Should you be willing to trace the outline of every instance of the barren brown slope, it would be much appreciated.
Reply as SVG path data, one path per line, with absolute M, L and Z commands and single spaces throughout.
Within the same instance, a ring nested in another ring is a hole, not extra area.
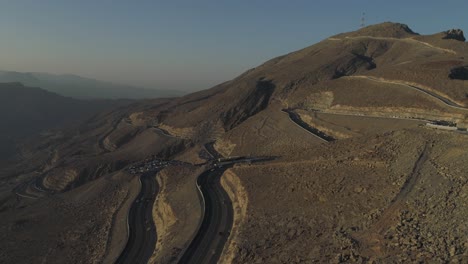
M 370 261 L 386 263 L 404 263 L 463 261 L 467 260 L 466 241 L 467 227 L 465 221 L 468 212 L 465 201 L 467 188 L 466 165 L 460 165 L 466 153 L 462 150 L 468 141 L 467 136 L 417 129 L 383 135 L 341 140 L 326 150 L 316 150 L 311 144 L 309 152 L 304 152 L 304 160 L 293 162 L 277 162 L 265 165 L 236 167 L 233 171 L 243 192 L 236 194 L 249 201 L 239 211 L 247 211 L 237 215 L 244 224 L 237 228 L 235 244 L 229 244 L 230 252 L 235 252 L 232 263 L 253 263 L 257 262 L 276 263 L 360 263 Z M 424 152 L 426 145 L 433 149 L 429 152 Z
M 142 101 L 98 115 L 76 131 L 50 135 L 25 149 L 23 162 L 15 169 L 4 172 L 1 213 L 8 214 L 21 208 L 24 199 L 10 190 L 32 190 L 38 182 L 50 189 L 36 204 L 44 206 L 41 201 L 68 201 L 67 194 L 77 192 L 86 186 L 94 186 L 131 163 L 154 157 L 165 159 L 181 159 L 195 163 L 207 159 L 203 149 L 204 142 L 216 141 L 215 147 L 225 155 L 269 155 L 282 156 L 278 161 L 260 166 L 235 167 L 231 172 L 240 178 L 233 181 L 244 185 L 232 188 L 230 195 L 235 198 L 234 190 L 242 190 L 242 199 L 248 199 L 247 208 L 240 208 L 249 221 L 237 221 L 235 245 L 228 245 L 233 259 L 239 263 L 261 260 L 266 262 L 337 261 L 346 262 L 375 259 L 380 261 L 423 260 L 433 257 L 445 261 L 466 257 L 463 241 L 467 239 L 462 220 L 467 214 L 462 195 L 466 188 L 464 156 L 459 147 L 466 144 L 466 134 L 432 131 L 417 125 L 387 126 L 395 115 L 402 118 L 417 117 L 423 119 L 446 118 L 459 123 L 466 122 L 466 110 L 446 107 L 431 96 L 392 82 L 375 82 L 363 77 L 371 76 L 385 80 L 414 83 L 462 104 L 467 102 L 462 79 L 450 78 L 453 68 L 465 65 L 464 41 L 443 38 L 444 34 L 418 36 L 402 24 L 384 23 L 348 33 L 338 35 L 301 50 L 271 60 L 211 89 L 175 99 Z M 420 177 L 408 197 L 408 204 L 391 217 L 408 220 L 418 214 L 420 224 L 428 227 L 426 234 L 412 226 L 395 226 L 393 222 L 385 226 L 393 234 L 389 241 L 361 238 L 373 233 L 371 227 L 386 210 L 408 176 L 423 144 L 435 142 L 435 146 L 420 173 L 427 172 L 428 177 Z M 371 115 L 378 113 L 387 119 L 359 124 L 358 128 L 333 120 L 335 124 L 324 129 L 347 129 L 353 132 L 350 138 L 330 143 L 321 143 L 281 112 L 283 108 L 293 109 L 305 117 L 317 111 L 339 114 Z M 417 237 L 441 234 L 447 229 L 452 235 L 436 240 L 427 240 L 427 247 L 418 248 Z M 38 248 L 37 259 L 42 259 L 53 245 L 39 245 L 36 239 L 29 246 Z M 443 217 L 421 218 L 426 212 L 443 213 Z M 461 210 L 450 210 L 439 204 L 443 199 L 453 207 Z M 91 262 L 99 258 L 94 254 L 83 257 L 85 262 Z M 108 227 L 94 225 L 103 234 L 110 234 Z M 108 224 L 111 217 L 107 214 L 97 217 Z M 6 228 L 4 236 L 13 236 L 15 230 Z M 158 259 L 176 259 L 177 256 L 158 255 Z M 41 223 L 30 223 L 27 228 L 41 228 Z M 444 170 L 450 159 L 456 167 Z M 177 245 L 185 245 L 182 237 L 176 237 Z M 405 242 L 404 232 L 415 235 Z M 28 253 L 16 248 L 15 256 Z M 393 252 L 404 252 L 396 258 L 391 257 Z M 73 212 L 66 211 L 66 217 L 72 219 Z M 366 125 L 383 127 L 366 130 Z M 73 223 L 69 222 L 65 227 L 74 230 Z M 436 175 L 449 175 L 443 181 Z M 416 209 L 422 203 L 427 211 Z M 452 217 L 455 222 L 447 222 L 447 217 Z M 70 255 L 78 252 L 70 248 Z M 429 199 L 438 194 L 436 201 Z M 399 245 L 390 243 L 394 238 Z M 55 235 L 61 229 L 53 229 Z M 51 254 L 60 254 L 56 249 Z
M 157 122 L 169 131 L 179 135 L 203 141 L 207 138 L 214 139 L 237 126 L 250 117 L 270 106 L 272 102 L 280 102 L 283 107 L 289 106 L 300 107 L 314 100 L 323 102 L 324 83 L 329 87 L 334 87 L 334 80 L 344 82 L 341 77 L 357 75 L 383 77 L 393 80 L 399 80 L 418 83 L 462 103 L 465 99 L 465 89 L 459 80 L 449 78 L 453 66 L 464 65 L 464 60 L 460 53 L 466 43 L 456 40 L 443 38 L 443 33 L 430 36 L 421 36 L 414 33 L 405 25 L 390 23 L 376 25 L 354 32 L 341 34 L 301 50 L 276 58 L 248 71 L 236 78 L 210 89 L 174 100 L 166 107 L 155 113 Z M 395 105 L 399 104 L 399 98 L 387 98 Z M 360 97 L 354 97 L 355 102 L 360 102 Z M 444 41 L 450 44 L 436 46 Z M 431 107 L 419 105 L 425 110 Z M 342 93 L 352 96 L 347 90 Z M 421 95 L 421 100 L 428 99 Z M 369 85 L 363 82 L 362 86 Z M 453 49 L 456 54 L 449 51 Z
M 235 79 L 202 94 L 183 97 L 172 107 L 160 121 L 170 127 L 191 129 L 193 133 L 198 135 L 209 129 L 220 131 L 228 131 L 272 102 L 279 101 L 285 106 L 301 107 L 312 102 L 326 103 L 323 97 L 324 88 L 334 87 L 334 81 L 347 82 L 342 77 L 355 75 L 372 76 L 419 85 L 424 88 L 465 105 L 468 89 L 461 80 L 450 77 L 453 69 L 465 64 L 464 53 L 465 42 L 444 37 L 447 35 L 442 33 L 428 36 L 421 36 L 414 33 L 405 25 L 390 23 L 386 23 L 368 27 L 355 32 L 341 34 L 306 48 L 271 60 L 256 68 L 250 70 Z M 415 94 L 416 98 L 411 100 L 416 102 L 418 108 L 428 110 L 430 106 L 418 105 L 419 101 L 431 99 L 424 96 Z M 374 102 L 376 103 L 399 105 L 400 99 L 396 97 Z M 341 95 L 345 94 L 358 103 L 362 100 L 356 95 L 345 90 Z M 363 80 L 362 87 L 369 85 Z M 340 94 L 340 89 L 332 92 Z

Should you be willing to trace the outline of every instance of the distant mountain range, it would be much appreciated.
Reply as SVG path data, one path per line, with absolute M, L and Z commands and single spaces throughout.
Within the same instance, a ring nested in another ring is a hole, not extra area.
M 34 87 L 38 87 L 64 96 L 83 99 L 120 99 L 124 98 L 131 99 L 157 98 L 164 97 L 173 97 L 183 95 L 183 92 L 169 89 L 151 89 L 128 85 L 116 84 L 110 82 L 106 82 L 70 74 L 60 75 L 46 73 L 28 72 L 0 71 L 0 83 L 20 82 L 26 86 Z
M 66 97 L 38 88 L 27 87 L 17 82 L 15 83 L 0 83 L 0 119 L 2 123 L 0 127 L 0 159 L 9 157 L 15 150 L 16 144 L 26 137 L 37 135 L 43 131 L 49 129 L 57 128 L 66 125 L 74 124 L 110 107 L 126 104 L 130 100 L 83 100 Z

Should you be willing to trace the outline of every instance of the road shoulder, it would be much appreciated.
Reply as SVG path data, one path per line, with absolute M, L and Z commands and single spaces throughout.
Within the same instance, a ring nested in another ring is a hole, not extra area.
M 105 257 L 102 263 L 114 263 L 121 253 L 125 247 L 127 242 L 129 233 L 128 226 L 128 217 L 129 211 L 134 201 L 138 195 L 141 187 L 137 176 L 130 181 L 128 190 L 127 195 L 125 199 L 120 206 L 117 212 L 113 215 L 112 227 L 108 241 Z
M 219 263 L 232 263 L 236 253 L 237 247 L 239 240 L 239 234 L 240 229 L 247 220 L 247 216 L 248 196 L 246 191 L 242 183 L 240 178 L 236 175 L 232 169 L 228 169 L 221 177 L 221 185 L 224 189 L 228 195 L 232 203 L 234 214 L 234 218 L 232 228 L 227 242 L 226 243 L 220 258 Z
M 160 171 L 157 177 L 160 189 L 157 199 L 153 206 L 153 218 L 155 222 L 158 233 L 156 248 L 151 257 L 149 263 L 163 263 L 174 262 L 188 245 L 197 231 L 198 223 L 201 217 L 201 203 L 198 197 L 198 192 L 196 188 L 196 180 L 202 169 L 198 167 L 187 165 L 182 166 L 172 166 Z

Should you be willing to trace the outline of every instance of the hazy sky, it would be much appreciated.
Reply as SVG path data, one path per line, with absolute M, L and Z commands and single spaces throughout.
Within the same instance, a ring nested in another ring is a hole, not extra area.
M 431 0 L 420 1 L 382 0 L 363 1 L 353 0 L 318 1 L 312 0 L 279 1 L 233 0 L 148 1 L 72 0 L 0 0 L 0 70 L 37 71 L 56 73 L 71 73 L 104 80 L 160 88 L 172 88 L 187 90 L 208 88 L 220 82 L 231 79 L 246 70 L 274 57 L 308 46 L 333 34 L 358 29 L 362 12 L 366 12 L 366 24 L 388 21 L 407 23 L 414 31 L 425 34 L 438 32 L 452 28 L 468 29 L 468 20 L 466 16 L 468 1 L 464 0 L 443 1 Z

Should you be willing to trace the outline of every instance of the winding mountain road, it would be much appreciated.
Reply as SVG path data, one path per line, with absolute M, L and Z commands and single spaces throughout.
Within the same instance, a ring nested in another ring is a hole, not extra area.
M 233 208 L 229 197 L 220 184 L 220 177 L 229 166 L 211 169 L 201 174 L 197 181 L 203 196 L 205 205 L 205 209 L 202 222 L 197 234 L 179 261 L 179 263 L 217 263 L 226 242 L 229 236 L 233 221 Z
M 215 160 L 212 166 L 198 177 L 197 184 L 203 204 L 202 220 L 196 235 L 184 252 L 179 260 L 180 264 L 193 263 L 217 263 L 223 251 L 225 244 L 229 237 L 233 222 L 234 214 L 231 200 L 220 183 L 220 178 L 227 169 L 233 166 L 237 163 L 252 163 L 272 160 L 276 157 L 246 157 L 224 158 L 221 154 L 217 152 L 213 145 L 214 141 L 205 145 L 205 148 L 213 158 Z
M 14 188 L 13 191 L 17 196 L 25 198 L 34 199 L 38 199 L 44 197 L 48 195 L 54 194 L 54 191 L 48 189 L 42 184 L 44 174 L 40 176 L 38 176 L 29 181 L 23 183 Z
M 288 114 L 290 120 L 297 125 L 311 134 L 325 142 L 330 142 L 335 140 L 336 139 L 331 136 L 330 136 L 319 130 L 313 127 L 312 127 L 301 119 L 299 115 L 293 111 L 289 109 L 283 109 L 282 111 L 287 114 Z
M 223 158 L 223 157 L 214 147 L 214 143 L 216 142 L 205 143 L 204 147 L 211 156 L 215 159 Z
M 129 237 L 126 245 L 123 251 L 115 263 L 147 263 L 153 252 L 156 244 L 157 236 L 152 214 L 153 204 L 159 190 L 159 187 L 154 177 L 155 171 L 145 173 L 140 176 L 141 189 L 139 194 L 131 206 L 128 217 Z
M 120 117 L 116 122 L 112 124 L 112 128 L 98 140 L 98 145 L 104 153 L 107 153 L 112 151 L 112 149 L 108 149 L 105 143 L 104 143 L 107 138 L 115 131 L 124 118 L 125 117 Z

